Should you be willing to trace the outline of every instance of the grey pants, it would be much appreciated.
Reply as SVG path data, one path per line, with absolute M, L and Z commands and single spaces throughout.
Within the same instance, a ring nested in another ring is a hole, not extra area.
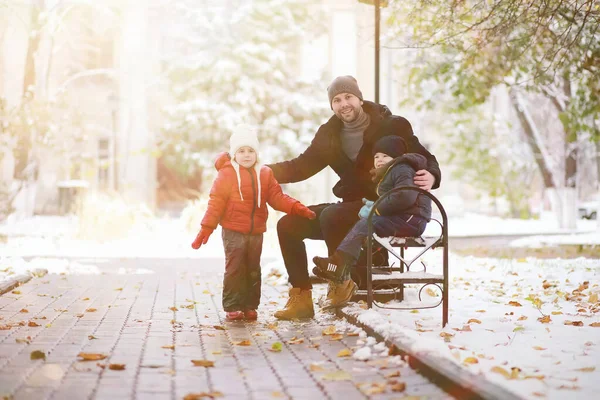
M 223 307 L 225 311 L 234 311 L 253 310 L 257 309 L 260 302 L 261 290 L 261 274 L 260 259 L 262 251 L 263 234 L 254 235 L 244 234 L 234 231 L 226 229 L 222 229 L 222 238 L 225 252 L 226 266 L 223 284 Z

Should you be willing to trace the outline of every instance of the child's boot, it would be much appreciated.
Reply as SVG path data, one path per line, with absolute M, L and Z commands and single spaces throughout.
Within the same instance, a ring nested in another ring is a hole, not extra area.
M 242 311 L 229 311 L 227 312 L 226 313 L 226 319 L 229 321 L 234 321 L 243 320 L 244 318 L 244 312 Z
M 313 260 L 316 266 L 313 270 L 313 273 L 320 278 L 337 283 L 341 283 L 350 278 L 350 270 L 353 264 L 351 257 L 340 251 L 336 251 L 331 257 L 323 258 L 325 257 L 314 257 Z
M 274 315 L 277 319 L 287 320 L 305 318 L 312 318 L 314 315 L 314 308 L 312 298 L 312 290 L 308 289 L 291 288 L 289 292 L 289 298 L 284 308 L 275 312 Z

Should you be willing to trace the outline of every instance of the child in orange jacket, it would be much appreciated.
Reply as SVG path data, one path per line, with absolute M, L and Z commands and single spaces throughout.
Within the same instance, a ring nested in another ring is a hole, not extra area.
M 233 158 L 230 161 L 228 153 L 221 153 L 214 164 L 219 173 L 212 186 L 207 210 L 203 218 L 200 231 L 192 244 L 194 250 L 206 243 L 218 223 L 222 226 L 222 238 L 225 252 L 226 264 L 223 286 L 223 306 L 228 320 L 257 320 L 257 309 L 260 302 L 261 284 L 260 258 L 262 252 L 263 234 L 266 230 L 266 223 L 268 215 L 267 204 L 279 211 L 312 219 L 316 218 L 316 214 L 297 200 L 283 193 L 270 168 L 260 165 L 258 157 L 259 144 L 256 133 L 249 126 L 239 126 L 230 138 L 230 154 Z

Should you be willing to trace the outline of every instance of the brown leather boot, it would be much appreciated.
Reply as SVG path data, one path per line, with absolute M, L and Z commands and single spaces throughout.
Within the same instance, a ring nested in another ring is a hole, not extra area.
M 358 288 L 356 284 L 351 278 L 341 283 L 329 282 L 327 295 L 325 299 L 320 299 L 319 304 L 324 312 L 325 311 L 345 306 L 357 292 Z
M 277 319 L 287 320 L 305 318 L 312 318 L 314 315 L 314 308 L 312 298 L 312 290 L 303 290 L 299 288 L 291 288 L 289 292 L 289 298 L 284 308 L 275 312 L 274 315 Z

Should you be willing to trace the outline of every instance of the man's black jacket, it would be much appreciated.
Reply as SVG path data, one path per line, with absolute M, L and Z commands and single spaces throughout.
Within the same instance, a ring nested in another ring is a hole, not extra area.
M 334 114 L 325 124 L 321 125 L 308 148 L 297 157 L 291 160 L 269 165 L 279 183 L 299 182 L 308 179 L 329 165 L 341 179 L 333 188 L 333 194 L 345 201 L 359 200 L 364 197 L 374 201 L 377 197 L 375 190 L 375 185 L 370 179 L 370 171 L 373 167 L 372 147 L 377 140 L 384 136 L 397 135 L 404 139 L 408 148 L 407 153 L 419 153 L 427 158 L 427 169 L 435 178 L 433 189 L 438 188 L 440 184 L 441 174 L 437 160 L 429 151 L 422 146 L 412 130 L 410 123 L 404 117 L 392 115 L 390 111 L 386 106 L 367 101 L 363 102 L 363 110 L 370 115 L 370 123 L 364 133 L 363 144 L 354 163 L 342 149 L 340 134 L 344 123 Z

